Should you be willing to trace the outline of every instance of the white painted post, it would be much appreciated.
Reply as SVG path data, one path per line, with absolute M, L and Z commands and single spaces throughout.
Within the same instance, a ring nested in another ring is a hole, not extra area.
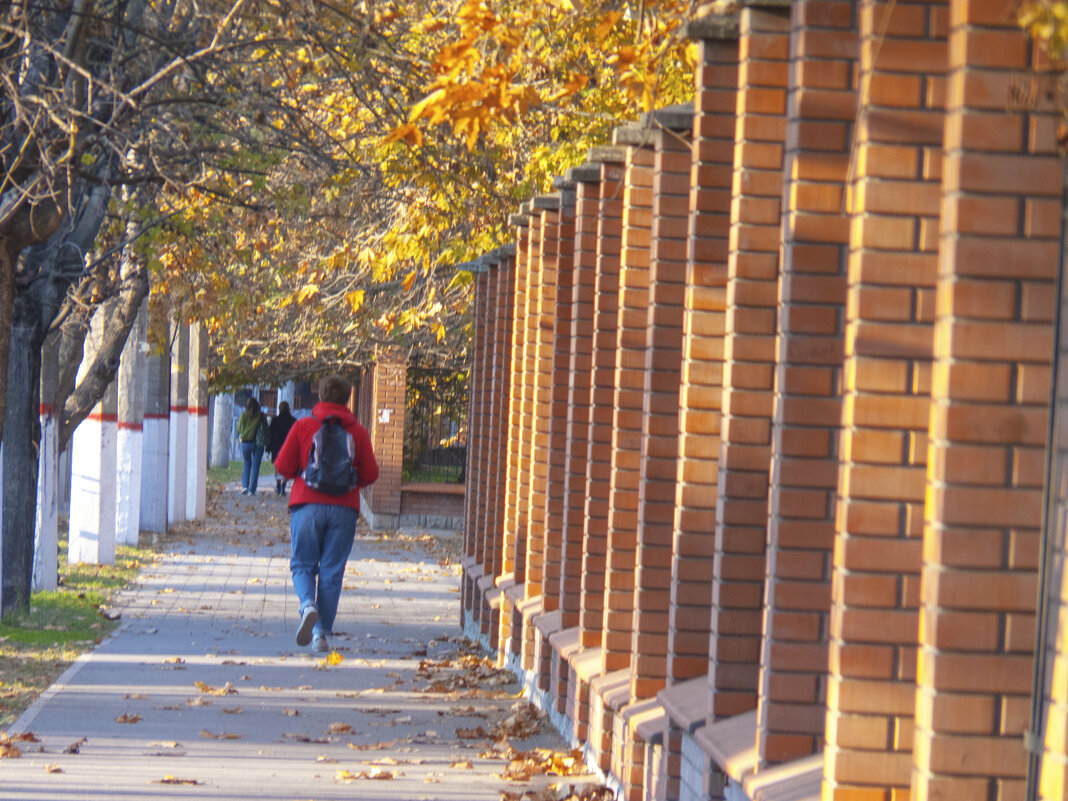
M 164 533 L 167 529 L 168 452 L 170 403 L 169 389 L 170 379 L 170 361 L 168 353 L 162 355 L 149 353 L 146 358 L 145 375 L 146 379 L 145 410 L 143 425 L 143 441 L 141 479 L 140 525 L 141 530 Z
M 143 450 L 143 425 L 146 386 L 145 363 L 147 320 L 147 303 L 142 303 L 121 355 L 118 376 L 118 420 L 117 443 L 118 463 L 116 489 L 116 542 L 120 544 L 137 546 L 139 536 Z
M 214 396 L 214 411 L 212 435 L 212 450 L 211 467 L 228 467 L 230 460 L 230 443 L 232 438 L 233 400 L 232 394 Z
M 167 519 L 170 524 L 186 521 L 186 469 L 188 446 L 188 327 L 173 321 L 172 332 L 170 398 L 170 415 L 168 461 L 168 490 Z
M 208 334 L 202 323 L 195 323 L 189 326 L 188 377 L 188 447 L 187 460 L 186 513 L 188 520 L 202 520 L 206 515 L 206 485 L 208 425 L 207 359 Z
M 39 451 L 38 480 L 32 586 L 35 591 L 45 590 L 54 591 L 58 585 L 58 544 L 59 480 L 58 421 L 55 409 L 56 393 L 58 380 L 58 335 L 46 340 L 42 353 L 40 415 L 41 421 L 41 437 Z
M 68 562 L 73 563 L 83 562 L 113 565 L 115 556 L 116 468 L 117 401 L 116 384 L 113 380 L 93 411 L 75 430 L 71 444 L 72 484 L 69 523 Z M 102 306 L 95 314 L 85 341 L 84 355 L 79 370 L 79 380 L 95 359 L 108 309 Z

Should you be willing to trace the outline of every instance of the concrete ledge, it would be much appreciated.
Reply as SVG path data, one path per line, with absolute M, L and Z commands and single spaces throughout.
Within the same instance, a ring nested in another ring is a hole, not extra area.
M 629 726 L 640 739 L 647 743 L 661 742 L 668 722 L 667 713 L 657 700 L 654 698 L 631 704 L 625 707 L 622 713 Z
M 463 516 L 430 515 L 408 514 L 397 515 L 395 528 L 435 529 L 459 531 L 463 529 L 464 521 Z
M 570 664 L 576 675 L 580 680 L 588 684 L 601 672 L 602 656 L 603 650 L 600 646 L 578 650 L 571 659 Z
M 652 147 L 655 137 L 655 129 L 635 124 L 615 128 L 612 133 L 612 141 L 615 146 Z
M 532 205 L 532 209 L 537 210 L 559 210 L 561 202 L 561 197 L 559 193 L 552 193 L 536 196 L 533 200 Z
M 551 636 L 562 629 L 562 610 L 554 610 L 549 612 L 544 612 L 533 617 L 533 624 L 545 639 L 551 643 Z
M 695 113 L 694 104 L 677 104 L 647 113 L 641 115 L 641 123 L 643 127 L 651 127 L 658 125 L 669 130 L 688 134 L 692 132 Z
M 755 769 L 758 760 L 757 747 L 757 711 L 749 712 L 709 724 L 696 731 L 694 737 L 698 744 L 714 763 L 720 767 L 729 778 L 740 783 Z
M 385 531 L 400 529 L 399 515 L 393 514 L 375 513 L 368 507 L 361 505 L 361 512 L 372 531 Z
M 423 482 L 403 483 L 400 488 L 402 493 L 414 493 L 438 495 L 456 495 L 463 496 L 465 493 L 465 485 L 461 483 L 443 483 Z
M 557 652 L 562 660 L 570 664 L 572 656 L 580 650 L 579 637 L 579 628 L 578 626 L 566 629 L 560 629 L 556 631 L 549 636 L 549 643 Z
M 657 696 L 671 722 L 676 726 L 691 735 L 705 723 L 708 712 L 708 695 L 709 691 L 708 678 L 705 676 L 677 684 L 660 691 Z
M 476 566 L 476 557 L 473 555 L 464 555 L 458 562 L 465 574 L 471 574 Z M 479 576 L 482 576 L 482 565 L 477 566 Z
M 754 801 L 820 801 L 823 775 L 824 757 L 821 752 L 812 756 L 764 769 L 747 777 L 741 784 L 747 796 Z

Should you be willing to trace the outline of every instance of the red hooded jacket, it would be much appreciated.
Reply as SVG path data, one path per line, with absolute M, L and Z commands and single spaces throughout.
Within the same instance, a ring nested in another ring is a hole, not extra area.
M 359 488 L 371 485 L 380 475 L 368 432 L 357 420 L 347 407 L 335 403 L 320 402 L 312 409 L 312 416 L 301 418 L 294 423 L 274 462 L 276 471 L 287 478 L 294 479 L 289 501 L 289 507 L 310 503 L 347 506 L 359 510 L 360 506 Z M 354 461 L 358 474 L 358 487 L 345 495 L 337 496 L 318 492 L 307 487 L 302 476 L 315 432 L 319 429 L 322 421 L 331 416 L 338 416 L 343 426 L 354 438 L 356 455 Z

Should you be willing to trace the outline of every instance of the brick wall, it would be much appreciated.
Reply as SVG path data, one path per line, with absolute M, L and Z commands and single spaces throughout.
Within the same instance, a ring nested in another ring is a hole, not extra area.
M 820 797 L 853 801 L 1024 798 L 1028 767 L 1042 799 L 1063 796 L 1067 697 L 1055 679 L 1068 661 L 1058 643 L 1063 574 L 1053 560 L 1043 694 L 1031 694 L 1055 300 L 1063 167 L 1048 109 L 1047 77 L 1004 2 L 749 0 L 739 12 L 690 26 L 701 43 L 691 145 L 663 128 L 669 110 L 614 132 L 616 146 L 598 148 L 556 188 L 575 186 L 574 231 L 567 232 L 554 200 L 531 202 L 516 215 L 516 280 L 478 298 L 489 321 L 493 294 L 514 304 L 476 344 L 486 414 L 502 411 L 479 463 L 483 534 L 474 533 L 488 614 L 500 606 L 501 657 L 525 656 L 516 667 L 628 799 Z M 1029 761 L 1022 740 L 1034 705 L 1044 752 Z M 501 469 L 496 516 L 491 483 L 496 451 Z M 1046 553 L 1068 553 L 1061 528 Z M 1058 483 L 1053 510 L 1063 520 L 1063 490 Z M 511 346 L 498 378 L 491 366 Z

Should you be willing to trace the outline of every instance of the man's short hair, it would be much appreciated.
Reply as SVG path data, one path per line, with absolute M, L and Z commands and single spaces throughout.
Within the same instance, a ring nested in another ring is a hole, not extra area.
M 319 393 L 319 397 L 321 401 L 345 405 L 349 402 L 352 388 L 351 384 L 340 376 L 335 375 L 325 378 L 320 382 Z

